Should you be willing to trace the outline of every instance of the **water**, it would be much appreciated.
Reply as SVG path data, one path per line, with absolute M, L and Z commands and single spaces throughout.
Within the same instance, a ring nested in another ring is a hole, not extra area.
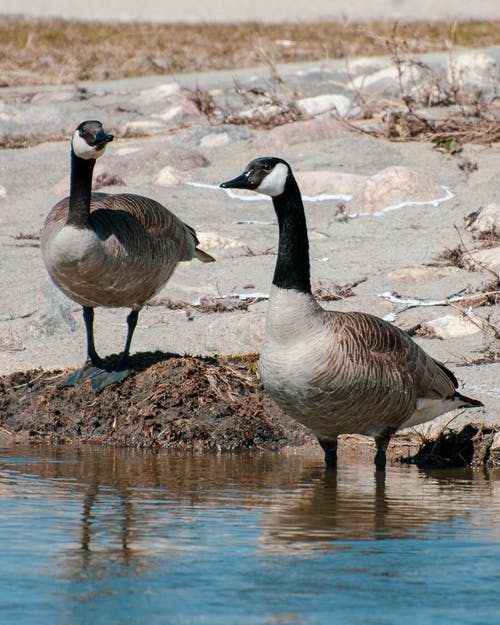
M 500 606 L 500 474 L 468 470 L 425 472 L 413 467 L 389 467 L 384 479 L 369 466 L 348 466 L 327 473 L 318 458 L 265 453 L 193 456 L 120 450 L 19 447 L 0 450 L 0 625 L 122 625 L 155 624 L 254 625 L 268 624 L 411 625 L 497 625 Z

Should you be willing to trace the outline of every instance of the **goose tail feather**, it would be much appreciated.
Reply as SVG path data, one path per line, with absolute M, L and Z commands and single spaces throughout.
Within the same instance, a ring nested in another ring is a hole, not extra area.
M 461 404 L 457 407 L 464 407 L 471 406 L 480 407 L 485 405 L 481 401 L 465 396 L 458 392 L 455 392 L 450 399 L 461 402 Z
M 199 261 L 207 263 L 210 262 L 215 262 L 215 258 L 206 252 L 198 248 L 195 248 L 194 255 Z

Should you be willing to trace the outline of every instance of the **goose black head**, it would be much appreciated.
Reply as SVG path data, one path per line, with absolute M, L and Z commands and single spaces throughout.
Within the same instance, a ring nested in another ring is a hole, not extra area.
M 225 188 L 232 188 L 247 189 L 274 197 L 281 196 L 284 192 L 288 178 L 292 175 L 290 166 L 282 159 L 275 157 L 259 157 L 250 162 L 243 173 L 235 178 L 221 184 L 220 187 Z
M 81 123 L 74 132 L 71 143 L 73 153 L 78 157 L 86 160 L 91 159 L 96 159 L 103 154 L 107 143 L 114 139 L 114 135 L 108 133 L 104 130 L 100 121 L 94 120 L 88 120 Z

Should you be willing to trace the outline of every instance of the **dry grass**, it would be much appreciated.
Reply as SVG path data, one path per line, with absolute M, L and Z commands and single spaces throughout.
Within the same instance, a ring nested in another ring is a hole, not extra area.
M 17 20 L 0 18 L 0 86 L 55 84 L 69 84 L 80 81 L 116 79 L 144 75 L 202 71 L 248 67 L 264 63 L 292 62 L 341 58 L 349 56 L 387 54 L 394 26 L 385 22 L 373 22 L 361 25 L 323 22 L 287 24 L 206 24 L 196 25 L 110 24 L 56 20 Z M 420 22 L 400 25 L 399 30 L 414 54 L 446 49 L 451 40 L 454 46 L 481 47 L 500 43 L 500 21 L 457 24 Z

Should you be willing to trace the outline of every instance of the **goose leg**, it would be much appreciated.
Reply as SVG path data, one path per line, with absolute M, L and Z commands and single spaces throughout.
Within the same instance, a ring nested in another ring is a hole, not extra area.
M 388 447 L 391 437 L 395 433 L 395 429 L 391 428 L 387 428 L 375 437 L 375 441 L 377 450 L 375 458 L 375 465 L 377 470 L 384 470 L 386 466 L 386 451 Z
M 118 370 L 122 368 L 127 365 L 133 334 L 138 323 L 139 310 L 132 309 L 127 318 L 127 323 L 128 329 L 126 341 L 124 349 L 117 364 L 116 369 Z
M 93 391 L 96 394 L 108 385 L 121 382 L 129 375 L 130 371 L 128 364 L 129 355 L 132 339 L 138 320 L 139 310 L 132 309 L 127 318 L 127 326 L 128 328 L 126 341 L 124 349 L 116 365 L 113 370 L 109 371 L 102 368 L 90 376 Z
M 78 386 L 86 380 L 100 373 L 103 369 L 103 362 L 97 353 L 95 347 L 93 332 L 94 311 L 92 307 L 83 306 L 83 317 L 86 329 L 87 347 L 87 361 L 83 366 L 60 383 L 58 385 L 59 388 L 70 386 Z
M 329 438 L 322 438 L 318 437 L 318 441 L 325 453 L 325 463 L 327 467 L 335 468 L 337 465 L 337 437 Z
M 104 363 L 97 353 L 95 348 L 93 328 L 94 316 L 94 308 L 83 306 L 83 316 L 85 324 L 87 341 L 87 358 L 95 367 L 102 368 Z

